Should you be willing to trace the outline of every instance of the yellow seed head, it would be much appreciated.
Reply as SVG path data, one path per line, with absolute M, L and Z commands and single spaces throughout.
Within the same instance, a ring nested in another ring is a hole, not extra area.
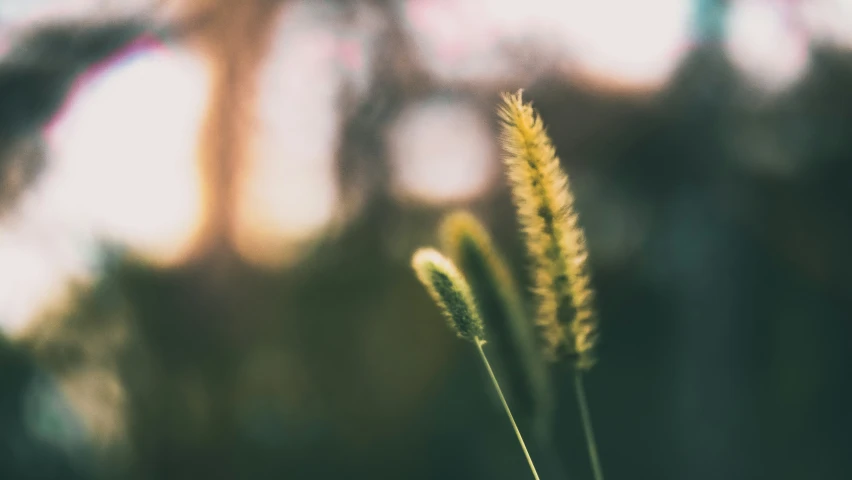
M 484 339 L 483 325 L 469 285 L 463 276 L 451 261 L 432 248 L 421 248 L 412 256 L 412 265 L 419 279 L 441 309 L 451 327 L 461 337 L 474 342 L 480 341 Z
M 520 92 L 516 94 L 506 94 L 502 96 L 503 103 L 498 111 L 502 124 L 501 142 L 510 185 L 533 268 L 534 291 L 538 301 L 537 322 L 541 327 L 547 353 L 552 359 L 563 345 L 576 359 L 578 368 L 589 369 L 594 362 L 592 352 L 596 339 L 597 321 L 593 306 L 593 295 L 586 267 L 587 254 L 584 235 L 573 207 L 574 200 L 567 177 L 560 167 L 559 159 L 540 119 L 530 104 L 524 104 Z M 562 305 L 569 306 L 573 311 L 568 329 L 559 321 Z

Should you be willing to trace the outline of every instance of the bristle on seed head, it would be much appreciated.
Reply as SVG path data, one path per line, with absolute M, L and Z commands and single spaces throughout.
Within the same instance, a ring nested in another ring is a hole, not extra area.
M 555 358 L 558 350 L 563 347 L 574 357 L 578 368 L 587 369 L 594 364 L 593 349 L 597 335 L 597 319 L 593 306 L 593 294 L 586 265 L 587 255 L 585 237 L 574 208 L 574 199 L 567 176 L 563 171 L 551 141 L 540 118 L 529 103 L 523 103 L 521 90 L 514 94 L 502 94 L 503 102 L 498 111 L 502 125 L 501 143 L 509 181 L 533 268 L 534 291 L 538 302 L 537 323 L 541 328 L 546 352 L 550 358 Z M 569 309 L 571 314 L 566 328 L 564 311 Z

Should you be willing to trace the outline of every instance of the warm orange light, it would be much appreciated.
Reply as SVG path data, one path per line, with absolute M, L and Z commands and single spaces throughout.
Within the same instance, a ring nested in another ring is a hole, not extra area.
M 270 267 L 283 265 L 298 260 L 304 247 L 322 233 L 338 212 L 339 192 L 336 176 L 336 162 L 341 120 L 337 100 L 343 81 L 342 72 L 336 65 L 339 44 L 331 24 L 305 3 L 286 11 L 279 26 L 266 62 L 260 73 L 257 103 L 258 118 L 251 150 L 237 180 L 235 216 L 230 234 L 236 249 L 242 257 L 253 264 Z

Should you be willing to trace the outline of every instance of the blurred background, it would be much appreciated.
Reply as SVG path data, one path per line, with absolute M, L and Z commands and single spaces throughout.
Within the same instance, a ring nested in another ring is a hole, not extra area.
M 470 209 L 488 226 L 521 285 L 529 285 L 525 256 L 501 164 L 495 110 L 501 92 L 522 89 L 540 112 L 573 184 L 581 223 L 586 231 L 601 323 L 599 362 L 585 379 L 604 472 L 610 479 L 852 479 L 852 71 L 852 2 L 845 0 L 524 0 L 244 0 L 2 0 L 0 15 L 0 479 L 372 478 L 531 479 L 509 424 L 470 345 L 455 338 L 410 270 L 409 257 L 418 246 L 437 245 L 436 228 L 442 216 L 458 208 Z M 592 479 L 567 364 L 550 367 L 554 406 L 545 436 L 527 435 L 542 479 Z M 517 411 L 525 436 L 536 413 Z

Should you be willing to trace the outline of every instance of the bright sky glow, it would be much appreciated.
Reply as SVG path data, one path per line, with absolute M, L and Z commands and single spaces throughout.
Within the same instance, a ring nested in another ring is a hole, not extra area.
M 804 31 L 798 31 L 792 27 L 790 20 L 795 13 L 792 8 L 786 7 L 783 3 L 764 0 L 739 0 L 732 5 L 728 22 L 728 34 L 726 38 L 726 49 L 731 59 L 753 82 L 767 90 L 774 91 L 780 90 L 794 83 L 806 70 L 809 60 L 808 39 Z
M 393 172 L 394 190 L 397 197 L 430 203 L 441 203 L 468 200 L 482 193 L 491 185 L 499 171 L 494 135 L 490 130 L 482 112 L 462 101 L 437 98 L 411 105 L 403 111 L 392 127 L 388 137 L 388 152 Z
M 70 281 L 89 281 L 97 269 L 99 242 L 103 238 L 119 243 L 145 260 L 164 266 L 180 262 L 192 244 L 203 217 L 200 180 L 195 153 L 197 131 L 204 109 L 208 87 L 205 69 L 189 52 L 160 48 L 123 57 L 100 75 L 80 86 L 48 133 L 49 153 L 48 165 L 41 178 L 21 199 L 17 206 L 0 224 L 0 328 L 9 333 L 19 332 L 43 306 L 60 301 Z
M 94 19 L 112 16 L 129 15 L 150 9 L 156 5 L 157 0 L 3 0 L 0 4 L 0 24 L 21 25 L 38 21 L 53 20 L 66 20 L 70 18 L 81 19 Z
M 847 49 L 852 48 L 852 0 L 809 0 L 800 2 L 798 7 L 804 22 L 815 41 Z
M 336 178 L 336 159 L 341 119 L 336 102 L 342 85 L 343 71 L 337 64 L 340 44 L 332 26 L 305 2 L 285 11 L 277 32 L 268 62 L 261 73 L 257 106 L 259 114 L 253 154 L 240 179 L 237 200 L 237 217 L 232 234 L 238 251 L 247 260 L 255 264 L 276 265 L 294 260 L 300 245 L 318 236 L 336 215 L 339 199 L 339 189 Z M 357 49 L 358 45 L 350 40 L 345 46 L 348 60 L 355 66 L 363 60 Z
M 525 78 L 532 65 L 535 70 L 565 70 L 568 75 L 579 75 L 598 87 L 646 90 L 659 87 L 670 75 L 689 46 L 691 11 L 689 0 L 658 0 L 654 2 L 625 2 L 617 0 L 568 0 L 557 2 L 549 0 L 530 0 L 523 2 L 508 2 L 500 0 L 407 0 L 403 9 L 409 30 L 413 37 L 422 61 L 432 72 L 445 81 L 486 83 Z M 536 51 L 535 58 L 513 58 L 510 50 L 523 45 L 530 51 Z
M 599 0 L 593 1 L 573 0 L 566 2 L 549 2 L 551 11 L 548 16 L 557 27 L 554 36 L 561 34 L 564 52 L 575 62 L 578 73 L 602 88 L 614 86 L 628 90 L 654 90 L 660 88 L 669 78 L 690 46 L 691 4 L 690 0 L 658 0 L 651 2 L 627 2 L 619 0 Z
M 187 254 L 203 221 L 201 178 L 196 155 L 198 134 L 209 90 L 209 78 L 203 64 L 189 52 L 163 47 L 132 55 L 119 61 L 97 78 L 81 87 L 62 116 L 51 129 L 49 137 L 52 152 L 51 167 L 44 181 L 45 201 L 77 221 L 89 222 L 93 229 L 104 237 L 128 246 L 135 253 L 157 264 L 177 263 Z

